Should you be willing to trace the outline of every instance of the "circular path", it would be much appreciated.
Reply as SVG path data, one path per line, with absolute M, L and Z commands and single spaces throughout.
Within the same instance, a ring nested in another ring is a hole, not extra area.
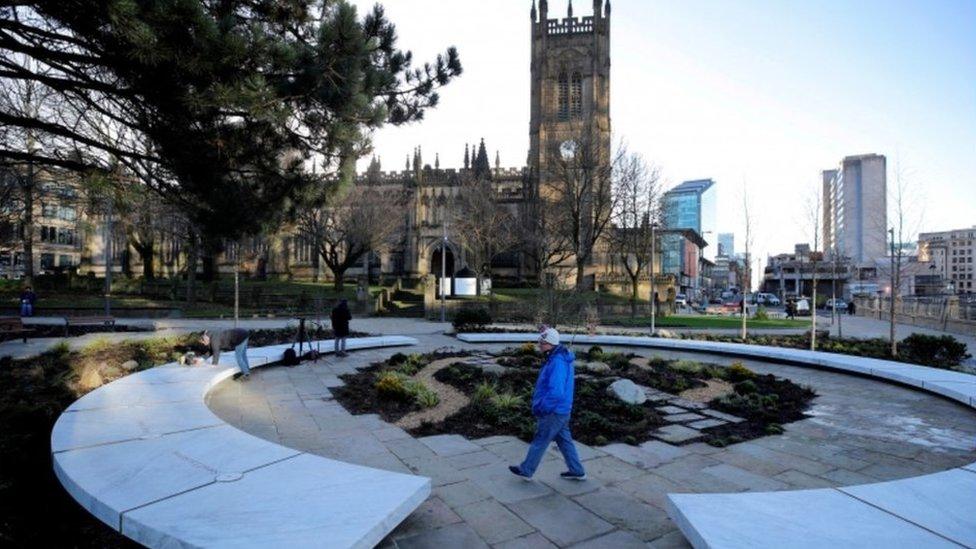
M 257 369 L 246 383 L 226 381 L 209 393 L 208 405 L 222 419 L 246 432 L 296 449 L 352 463 L 430 477 L 434 488 L 430 498 L 389 535 L 380 547 L 687 547 L 685 540 L 664 511 L 665 494 L 679 492 L 723 492 L 789 490 L 850 485 L 917 476 L 971 463 L 976 453 L 976 413 L 963 406 L 929 394 L 865 378 L 758 361 L 741 361 L 755 371 L 772 373 L 812 387 L 818 392 L 808 419 L 788 424 L 783 435 L 766 437 L 720 449 L 699 443 L 678 447 L 655 441 L 636 447 L 612 445 L 597 449 L 578 445 L 590 479 L 573 483 L 557 477 L 565 468 L 554 446 L 541 466 L 534 482 L 523 482 L 507 472 L 507 465 L 522 461 L 527 444 L 511 436 L 469 440 L 453 434 L 416 438 L 373 415 L 352 415 L 331 398 L 330 389 L 342 383 L 337 377 L 391 356 L 397 349 L 354 352 L 347 358 L 330 357 L 291 368 Z M 422 353 L 445 347 L 498 350 L 509 345 L 470 345 L 440 334 L 410 334 L 421 342 L 409 351 Z M 729 365 L 734 360 L 712 355 L 627 348 L 640 356 L 683 357 Z

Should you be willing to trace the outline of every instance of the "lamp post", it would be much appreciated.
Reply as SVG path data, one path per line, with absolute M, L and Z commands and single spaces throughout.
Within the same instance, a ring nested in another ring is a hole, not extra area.
M 440 316 L 441 323 L 446 322 L 446 292 L 444 286 L 444 281 L 446 277 L 446 257 L 447 235 L 447 230 L 446 223 L 442 223 L 443 232 L 442 239 L 442 243 L 441 272 L 441 276 L 437 286 L 440 288 L 441 307 Z
M 650 227 L 651 233 L 651 255 L 649 263 L 649 268 L 650 272 L 649 276 L 650 280 L 650 302 L 651 306 L 650 310 L 651 314 L 650 335 L 654 336 L 656 329 L 656 307 L 655 284 L 655 276 L 654 263 L 656 255 L 655 247 L 656 237 L 655 230 L 657 227 L 657 223 L 651 223 Z

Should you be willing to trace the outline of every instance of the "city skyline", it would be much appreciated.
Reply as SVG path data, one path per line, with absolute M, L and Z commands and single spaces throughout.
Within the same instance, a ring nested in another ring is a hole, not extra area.
M 954 1 L 923 7 L 905 3 L 851 6 L 836 1 L 809 6 L 798 3 L 739 2 L 732 6 L 711 2 L 683 6 L 616 0 L 612 16 L 612 115 L 615 135 L 661 168 L 669 187 L 691 179 L 714 178 L 719 199 L 718 228 L 745 242 L 741 210 L 743 181 L 748 181 L 753 223 L 753 250 L 756 258 L 789 250 L 797 242 L 812 242 L 814 229 L 796 221 L 805 215 L 805 200 L 819 191 L 821 171 L 835 167 L 843 157 L 871 152 L 889 157 L 889 183 L 896 165 L 901 165 L 924 202 L 939 205 L 939 218 L 928 219 L 920 229 L 930 231 L 972 225 L 970 204 L 976 202 L 976 185 L 966 184 L 966 176 L 976 172 L 976 130 L 971 122 L 976 119 L 976 60 L 973 34 L 976 6 Z M 419 123 L 403 128 L 385 128 L 374 135 L 375 150 L 386 170 L 400 170 L 407 155 L 419 144 L 430 164 L 437 153 L 443 168 L 461 167 L 465 143 L 486 142 L 493 162 L 497 149 L 503 167 L 523 167 L 528 150 L 530 1 L 495 2 L 416 0 L 383 4 L 397 24 L 402 46 L 414 51 L 416 59 L 427 59 L 451 44 L 459 47 L 466 74 L 443 91 L 440 106 Z M 885 47 L 905 32 L 926 38 L 910 49 Z M 855 37 L 843 32 L 859 16 L 880 18 Z M 565 17 L 566 1 L 550 1 L 550 17 Z M 590 16 L 590 2 L 575 2 L 574 16 Z M 373 2 L 355 1 L 362 11 Z

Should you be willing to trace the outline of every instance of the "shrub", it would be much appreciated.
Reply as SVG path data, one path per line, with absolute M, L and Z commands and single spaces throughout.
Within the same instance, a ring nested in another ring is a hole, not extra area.
M 398 365 L 408 360 L 408 356 L 401 352 L 397 352 L 389 358 L 387 362 L 391 365 Z
M 704 365 L 699 362 L 691 360 L 676 360 L 671 366 L 671 368 L 677 371 L 691 375 L 698 375 L 703 371 Z
M 781 424 L 775 423 L 771 423 L 765 427 L 765 433 L 768 435 L 778 435 L 784 433 L 784 429 Z
M 603 350 L 600 346 L 594 345 L 589 348 L 586 354 L 587 360 L 592 361 L 598 361 L 602 359 L 604 353 Z
M 397 366 L 396 370 L 401 373 L 407 376 L 412 376 L 418 372 L 425 364 L 423 355 L 417 354 L 411 354 Z
M 405 399 L 409 394 L 404 378 L 400 373 L 393 371 L 387 371 L 377 375 L 377 380 L 374 386 L 378 393 L 382 398 L 395 399 Z
M 745 380 L 737 383 L 734 385 L 734 389 L 737 394 L 743 395 L 747 395 L 751 394 L 756 393 L 757 389 L 756 385 L 753 381 L 749 380 Z
M 603 361 L 612 369 L 619 370 L 627 369 L 630 365 L 630 357 L 622 353 L 604 353 L 602 356 Z
M 597 446 L 602 446 L 607 445 L 608 441 L 606 437 L 602 435 L 599 435 L 595 437 L 594 441 Z
M 526 342 L 519 346 L 515 353 L 516 355 L 521 356 L 537 356 L 537 349 L 535 344 Z
M 493 399 L 497 395 L 496 383 L 489 381 L 483 381 L 476 386 L 472 396 L 472 399 L 476 402 L 487 402 Z
M 747 380 L 755 377 L 756 373 L 746 367 L 740 362 L 736 361 L 727 368 L 726 372 L 729 380 L 733 382 L 737 382 Z
M 487 325 L 491 323 L 492 319 L 489 312 L 483 308 L 464 308 L 458 311 L 453 321 L 453 325 L 456 332 L 473 331 L 482 330 Z
M 434 408 L 439 402 L 439 395 L 428 387 L 418 382 L 416 382 L 410 385 L 409 390 L 413 394 L 415 402 L 422 408 Z
M 491 400 L 492 404 L 497 408 L 504 410 L 511 410 L 520 406 L 523 401 L 520 396 L 510 392 L 506 392 L 495 395 Z
M 765 307 L 761 306 L 757 308 L 757 309 L 753 317 L 754 320 L 763 321 L 769 320 L 768 312 Z
M 935 336 L 914 333 L 900 342 L 899 347 L 899 359 L 903 360 L 942 368 L 946 368 L 958 365 L 970 356 L 967 351 L 967 345 L 949 335 Z

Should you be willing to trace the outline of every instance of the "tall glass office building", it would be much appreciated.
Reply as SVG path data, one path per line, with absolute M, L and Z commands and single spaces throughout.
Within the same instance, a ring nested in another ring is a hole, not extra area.
M 716 234 L 716 199 L 715 182 L 709 179 L 684 182 L 665 193 L 663 200 L 663 213 L 665 229 L 693 229 L 709 244 L 703 251 L 703 256 L 713 261 L 717 252 L 715 244 Z M 680 249 L 682 239 L 673 235 L 671 238 L 662 238 L 662 271 L 679 275 L 683 272 L 697 271 L 697 266 L 685 265 L 688 255 Z

